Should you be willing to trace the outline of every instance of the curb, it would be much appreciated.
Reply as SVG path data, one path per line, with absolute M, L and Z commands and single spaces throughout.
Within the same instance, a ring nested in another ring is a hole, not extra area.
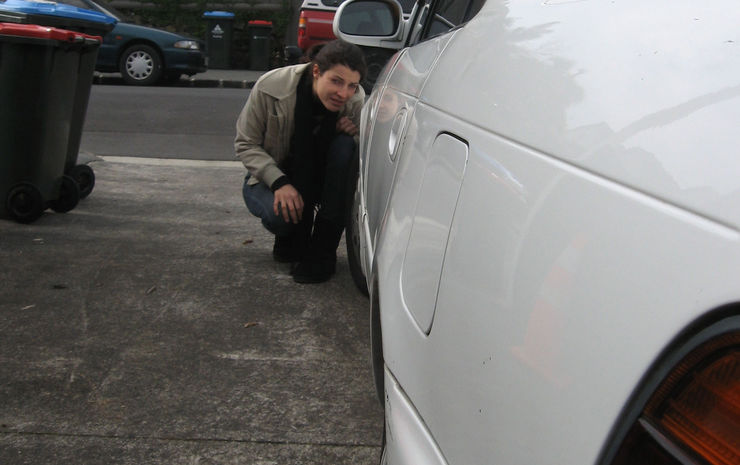
M 199 79 L 191 78 L 189 79 L 181 79 L 180 82 L 173 84 L 174 86 L 183 87 L 206 87 L 229 88 L 240 88 L 249 89 L 253 88 L 255 82 L 244 80 L 240 81 L 236 80 L 212 79 Z
M 242 80 L 214 79 L 198 79 L 193 77 L 181 79 L 169 85 L 171 87 L 188 87 L 211 88 L 235 88 L 250 89 L 254 86 L 256 81 Z M 121 77 L 114 76 L 110 76 L 95 74 L 93 78 L 93 84 L 104 85 L 126 85 Z

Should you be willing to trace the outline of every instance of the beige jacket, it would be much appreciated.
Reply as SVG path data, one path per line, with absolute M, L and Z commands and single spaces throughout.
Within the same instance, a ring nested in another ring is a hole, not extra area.
M 302 64 L 275 69 L 265 74 L 258 80 L 237 120 L 235 146 L 236 157 L 242 162 L 252 176 L 248 179 L 250 185 L 262 182 L 269 186 L 284 174 L 278 166 L 286 159 L 289 153 L 291 137 L 294 131 L 294 118 L 297 88 L 301 75 L 310 64 Z M 359 129 L 361 108 L 364 101 L 364 91 L 361 86 L 340 112 L 339 117 L 348 116 Z

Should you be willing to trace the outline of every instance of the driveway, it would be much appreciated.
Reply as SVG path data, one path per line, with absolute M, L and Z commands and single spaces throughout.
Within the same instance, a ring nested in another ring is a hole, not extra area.
M 244 168 L 232 162 L 196 162 L 112 158 L 91 163 L 98 179 L 92 194 L 68 214 L 47 213 L 30 226 L 0 219 L 0 464 L 70 463 L 81 464 L 377 464 L 383 419 L 373 388 L 368 348 L 369 330 L 367 299 L 357 293 L 350 277 L 342 244 L 337 275 L 323 285 L 296 285 L 288 274 L 287 266 L 271 260 L 272 239 L 248 213 L 239 194 Z

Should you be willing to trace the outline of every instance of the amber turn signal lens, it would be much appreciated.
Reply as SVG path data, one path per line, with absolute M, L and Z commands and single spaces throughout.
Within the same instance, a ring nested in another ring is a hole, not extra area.
M 713 357 L 691 370 L 671 390 L 671 394 L 652 412 L 648 412 L 648 416 L 659 428 L 663 429 L 671 436 L 713 465 L 740 465 L 740 351 L 736 346 Z
M 715 465 L 740 465 L 740 332 L 733 332 L 716 338 L 700 346 L 683 359 L 662 382 L 647 404 L 640 419 L 632 428 L 621 447 L 614 464 L 642 463 L 661 464 L 686 463 L 705 463 Z

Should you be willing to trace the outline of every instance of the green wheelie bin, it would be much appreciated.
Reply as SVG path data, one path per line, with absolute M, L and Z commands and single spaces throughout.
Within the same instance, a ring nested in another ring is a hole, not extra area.
M 102 36 L 111 31 L 117 22 L 115 18 L 101 13 L 61 3 L 21 0 L 0 0 L 0 22 L 7 22 L 23 24 L 35 24 L 79 32 L 94 36 Z M 69 133 L 69 138 L 64 172 L 78 183 L 81 198 L 87 197 L 94 188 L 95 178 L 92 168 L 83 164 L 78 165 L 77 161 L 88 103 L 91 90 L 98 50 L 98 46 L 83 46 L 80 51 L 80 56 Z
M 99 48 L 101 38 L 76 32 L 31 24 L 0 23 L 0 215 L 26 224 L 37 220 L 48 206 L 59 213 L 74 209 L 80 198 L 79 185 L 71 176 L 64 174 L 70 138 L 70 127 L 74 105 L 81 56 L 89 48 Z

